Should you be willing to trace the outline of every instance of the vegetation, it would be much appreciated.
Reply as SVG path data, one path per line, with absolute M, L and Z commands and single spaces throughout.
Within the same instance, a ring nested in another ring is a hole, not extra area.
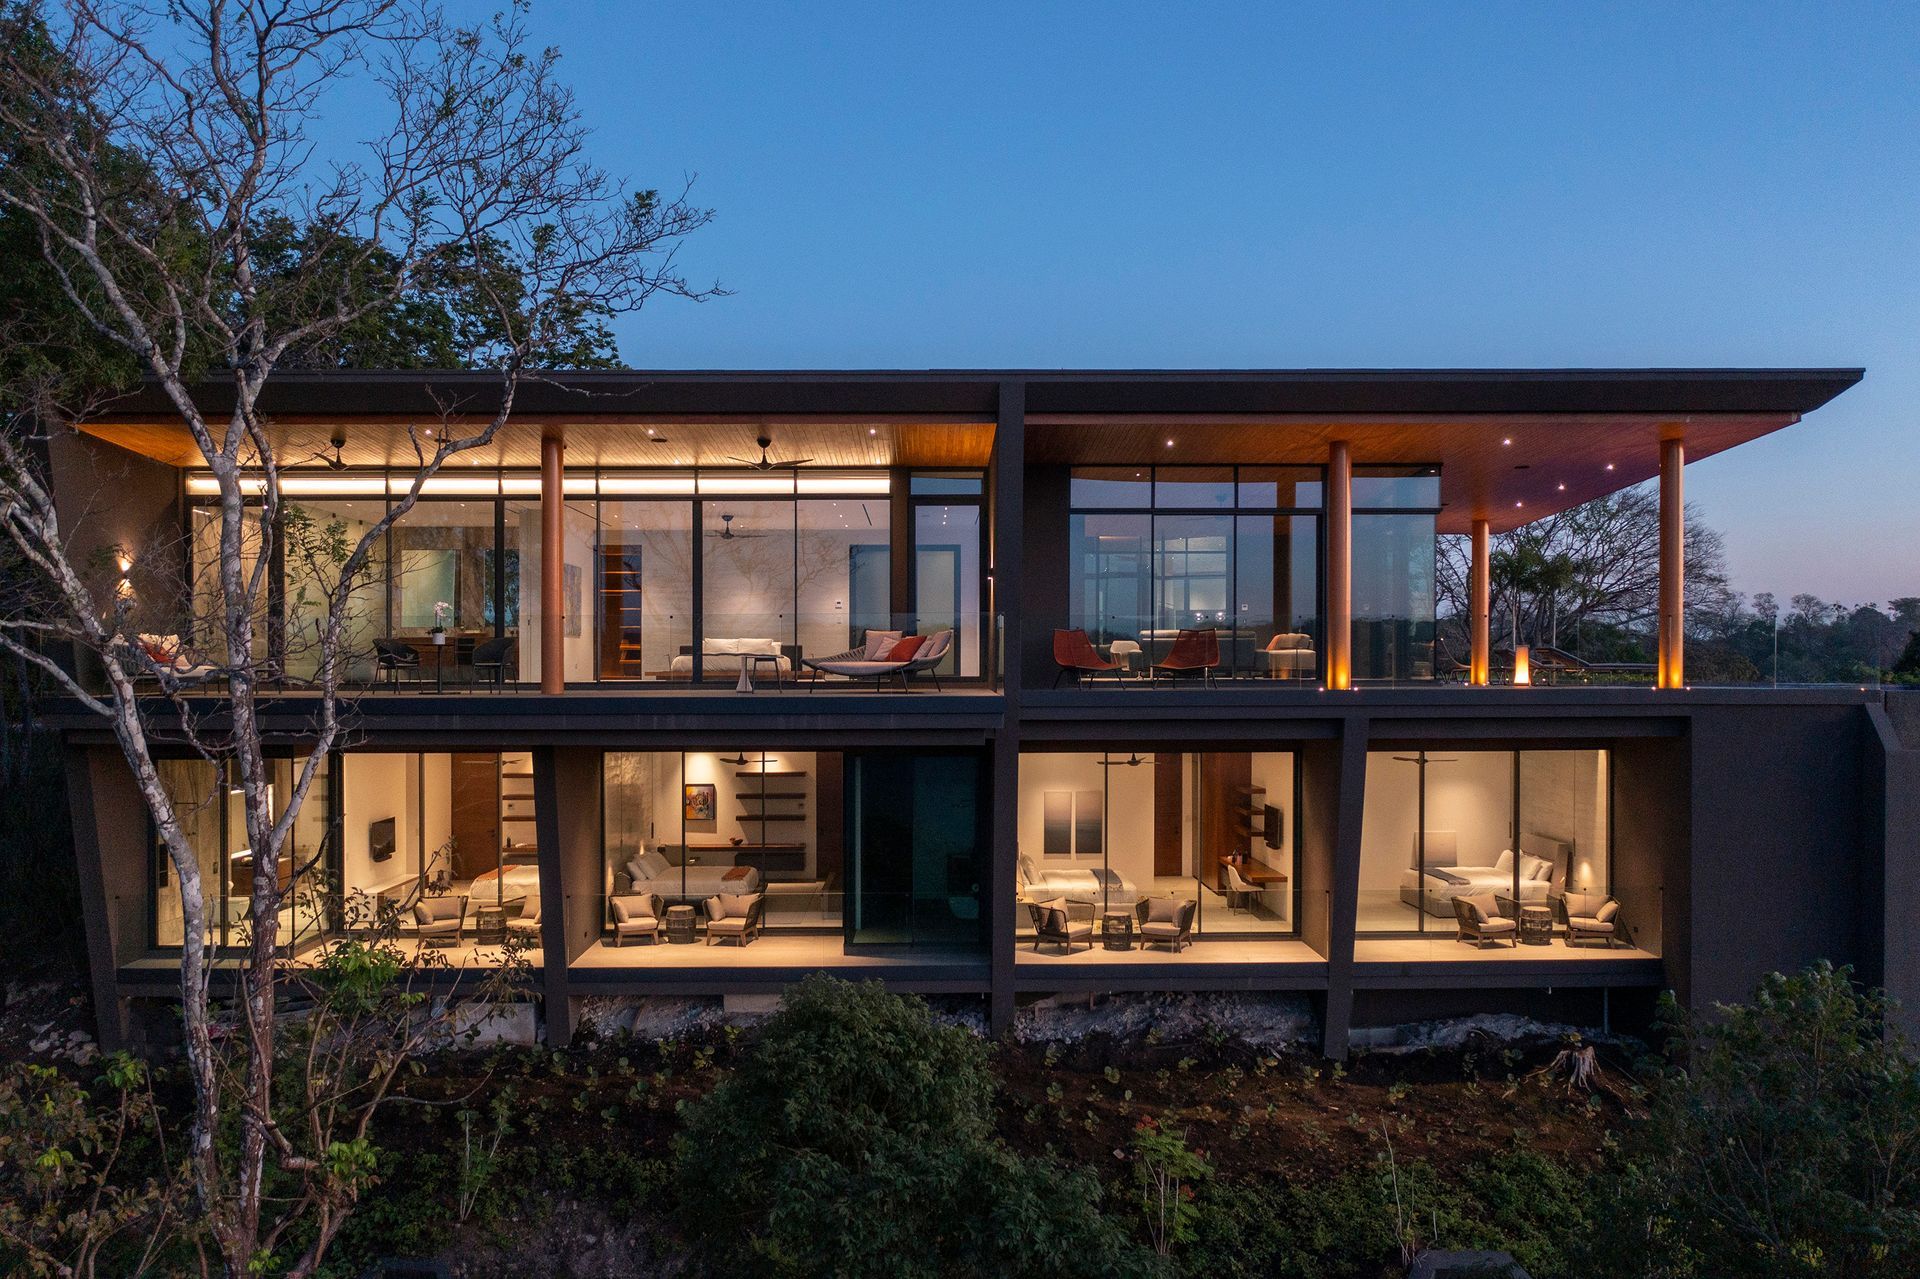
M 675 1175 L 688 1226 L 697 1230 L 714 1266 L 793 1276 L 1121 1275 L 1147 1272 L 1148 1260 L 1099 1209 L 1100 1185 L 1089 1173 L 1014 1152 L 992 1134 L 995 1086 L 986 1045 L 965 1029 L 937 1024 L 923 1003 L 888 994 L 878 981 L 851 986 L 818 974 L 790 992 L 740 1069 L 688 1111 Z

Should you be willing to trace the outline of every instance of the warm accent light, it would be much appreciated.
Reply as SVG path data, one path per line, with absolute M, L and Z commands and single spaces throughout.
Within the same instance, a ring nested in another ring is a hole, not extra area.
M 1174 447 L 1175 441 L 1170 438 L 1165 441 L 1165 445 L 1168 449 Z
M 1606 463 L 1605 469 L 1610 472 L 1615 469 L 1615 465 L 1612 463 Z
M 1513 442 L 1510 437 L 1502 438 L 1502 446 L 1511 446 Z
M 1529 649 L 1527 645 L 1517 645 L 1514 651 L 1513 684 L 1517 686 L 1530 686 L 1530 674 Z

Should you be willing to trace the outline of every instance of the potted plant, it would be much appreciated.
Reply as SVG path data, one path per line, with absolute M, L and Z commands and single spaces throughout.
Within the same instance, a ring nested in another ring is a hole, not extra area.
M 434 644 L 442 645 L 446 642 L 445 625 L 452 615 L 454 606 L 448 601 L 438 601 L 433 605 L 434 623 L 430 633 Z

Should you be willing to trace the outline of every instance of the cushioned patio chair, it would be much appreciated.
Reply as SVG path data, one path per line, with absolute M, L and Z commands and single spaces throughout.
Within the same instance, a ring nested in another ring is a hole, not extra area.
M 1053 658 L 1059 668 L 1053 686 L 1057 688 L 1061 678 L 1071 675 L 1084 684 L 1090 683 L 1094 676 L 1104 673 L 1112 673 L 1121 685 L 1125 685 L 1125 663 L 1100 655 L 1084 629 L 1055 629 L 1052 634 L 1052 648 Z
M 1456 941 L 1471 942 L 1479 947 L 1505 939 L 1511 945 L 1517 946 L 1518 925 L 1516 920 L 1500 915 L 1497 899 L 1492 893 L 1471 896 L 1456 896 L 1451 899 L 1459 929 Z
M 1567 931 L 1566 941 L 1569 948 L 1581 942 L 1597 940 L 1608 948 L 1612 948 L 1617 931 L 1619 902 L 1604 893 L 1571 892 L 1561 896 L 1560 905 Z
M 953 644 L 954 632 L 951 628 L 932 633 L 907 664 L 902 677 L 909 680 L 915 675 L 924 672 L 932 678 L 937 692 L 942 690 L 936 668 L 946 657 Z
M 614 944 L 621 947 L 630 939 L 644 938 L 651 942 L 658 942 L 662 912 L 661 899 L 657 894 L 620 894 L 609 899 L 613 918 Z
M 1142 899 L 1137 907 L 1142 945 L 1164 944 L 1177 954 L 1182 947 L 1192 943 L 1192 929 L 1198 906 L 1198 901 L 1166 896 L 1154 896 Z
M 413 911 L 416 938 L 425 943 L 435 945 L 457 945 L 462 937 L 468 900 L 463 894 L 424 898 L 414 905 Z
M 1268 678 L 1292 681 L 1312 678 L 1316 667 L 1316 656 L 1311 635 L 1297 632 L 1283 632 L 1274 634 L 1262 651 Z
M 869 630 L 863 646 L 824 658 L 804 659 L 801 664 L 815 673 L 808 686 L 811 694 L 825 675 L 834 675 L 853 680 L 871 678 L 875 680 L 875 692 L 882 691 L 888 679 L 897 680 L 900 691 L 908 692 L 906 673 L 924 649 L 927 637 L 901 635 L 897 632 Z
M 1070 955 L 1075 945 L 1083 942 L 1091 949 L 1093 945 L 1093 903 L 1061 898 L 1026 903 L 1035 928 L 1034 950 L 1038 950 L 1043 943 L 1061 946 Z
M 1180 630 L 1171 648 L 1161 660 L 1153 663 L 1151 670 L 1156 677 L 1164 672 L 1172 680 L 1183 674 L 1198 672 L 1205 685 L 1211 687 L 1213 683 L 1213 671 L 1221 664 L 1217 630 L 1211 628 Z
M 526 900 L 519 915 L 508 920 L 506 925 L 509 935 L 523 944 L 538 948 L 541 944 L 542 924 L 542 914 L 541 899 L 537 896 L 530 896 Z
M 764 893 L 746 894 L 723 894 L 708 898 L 705 904 L 707 916 L 707 942 L 710 946 L 719 940 L 733 938 L 743 947 L 754 939 L 763 929 Z

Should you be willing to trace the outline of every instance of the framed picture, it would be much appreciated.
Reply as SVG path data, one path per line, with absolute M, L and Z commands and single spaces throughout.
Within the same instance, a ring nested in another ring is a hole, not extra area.
M 1048 791 L 1043 794 L 1043 856 L 1064 857 L 1071 855 L 1073 827 L 1072 819 L 1073 793 L 1068 791 Z
M 713 821 L 716 817 L 717 803 L 716 786 L 712 784 L 683 784 L 683 819 L 689 821 Z

